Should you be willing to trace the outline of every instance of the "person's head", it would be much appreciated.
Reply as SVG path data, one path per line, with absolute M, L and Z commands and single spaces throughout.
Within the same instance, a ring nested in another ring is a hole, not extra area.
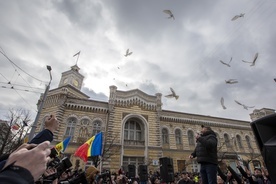
M 227 171 L 227 177 L 230 178 L 232 177 L 232 173 L 229 171 Z
M 159 178 L 157 177 L 152 177 L 151 179 L 151 183 L 154 184 L 159 184 L 160 182 Z
M 255 168 L 254 170 L 254 174 L 256 177 L 261 176 L 262 176 L 262 172 L 261 168 Z
M 188 178 L 188 172 L 184 171 L 181 173 L 181 178 L 186 179 Z
M 201 133 L 203 134 L 207 132 L 212 131 L 211 127 L 203 126 L 202 124 L 202 128 Z
M 233 178 L 231 181 L 232 181 L 232 184 L 238 184 L 237 180 Z

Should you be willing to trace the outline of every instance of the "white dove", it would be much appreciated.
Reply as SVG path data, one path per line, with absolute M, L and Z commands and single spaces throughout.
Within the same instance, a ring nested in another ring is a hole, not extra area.
M 168 16 L 169 19 L 172 18 L 175 20 L 175 18 L 171 11 L 169 10 L 163 10 L 164 13 L 169 14 L 169 18 Z
M 247 106 L 241 103 L 236 100 L 234 100 L 237 104 L 243 106 L 244 109 L 248 110 L 248 108 L 254 108 L 256 106 Z
M 231 84 L 238 83 L 237 79 L 228 79 L 230 80 L 226 80 L 224 81 L 228 84 Z
M 221 100 L 220 100 L 222 108 L 225 109 L 226 109 L 225 105 L 224 104 L 224 99 L 225 98 L 221 97 Z
M 173 94 L 171 94 L 164 96 L 170 98 L 175 98 L 177 100 L 179 98 L 178 94 L 177 96 L 175 92 L 171 87 L 170 89 L 172 93 Z
M 233 21 L 239 18 L 244 17 L 245 14 L 243 13 L 239 14 L 241 15 L 236 15 L 230 20 Z
M 128 51 L 130 50 L 128 49 L 127 48 L 126 53 L 124 56 L 126 57 L 131 55 L 133 53 Z
M 229 67 L 231 67 L 230 64 L 231 60 L 232 62 L 232 57 L 231 57 L 229 62 L 227 63 L 226 63 L 221 60 L 220 61 L 221 63 Z
M 252 62 L 247 61 L 243 60 L 242 61 L 246 63 L 251 63 L 250 67 L 251 66 L 254 66 L 256 61 L 258 57 L 258 53 L 256 53 Z

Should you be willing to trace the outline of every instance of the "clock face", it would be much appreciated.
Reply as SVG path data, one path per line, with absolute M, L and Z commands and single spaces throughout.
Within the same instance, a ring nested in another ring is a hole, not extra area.
M 68 78 L 65 78 L 63 82 L 65 84 L 69 83 L 68 82 Z
M 73 85 L 76 86 L 78 86 L 79 83 L 78 82 L 75 78 L 73 81 Z

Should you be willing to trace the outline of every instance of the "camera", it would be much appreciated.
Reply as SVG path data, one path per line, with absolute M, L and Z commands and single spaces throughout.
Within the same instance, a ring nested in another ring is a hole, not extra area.
M 70 177 L 67 181 L 62 181 L 58 184 L 88 184 L 88 181 L 87 183 L 85 172 L 81 172 L 81 173 L 76 172 L 75 174 Z
M 56 171 L 57 172 L 53 174 L 48 176 L 43 176 L 43 184 L 51 183 L 51 182 L 57 178 L 59 178 L 62 174 L 62 173 L 67 171 L 69 170 L 71 169 L 69 169 L 72 165 L 71 161 L 66 157 L 65 157 L 61 160 L 57 157 L 56 157 L 48 164 L 47 168 L 54 168 Z
M 51 151 L 49 157 L 52 158 L 56 158 L 58 154 L 58 152 L 55 148 L 54 146 L 52 149 L 51 147 Z

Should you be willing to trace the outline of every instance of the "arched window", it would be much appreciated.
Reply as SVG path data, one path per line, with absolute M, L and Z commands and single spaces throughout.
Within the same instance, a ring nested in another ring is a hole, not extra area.
M 224 138 L 226 147 L 229 148 L 231 147 L 230 138 L 229 140 L 229 135 L 228 134 L 224 134 Z
M 65 136 L 73 136 L 74 134 L 75 128 L 77 121 L 78 120 L 74 117 L 70 117 L 67 121 L 67 126 L 65 134 Z
M 175 136 L 176 144 L 182 144 L 182 138 L 180 129 L 176 129 L 175 132 Z
M 142 135 L 142 131 L 140 122 L 139 122 L 135 119 L 131 119 L 129 120 L 125 123 L 124 132 L 124 138 L 125 140 L 129 140 L 142 141 L 143 140 Z
M 165 128 L 163 128 L 162 131 L 162 143 L 165 144 L 169 144 L 169 137 L 168 130 Z
M 195 139 L 194 132 L 192 130 L 188 130 L 187 135 L 188 133 L 188 139 L 189 145 L 195 145 Z
M 248 148 L 251 149 L 252 149 L 250 137 L 247 135 L 245 137 L 247 144 Z
M 243 147 L 241 140 L 241 136 L 240 135 L 236 135 L 236 140 L 239 148 L 242 149 Z
M 92 136 L 97 134 L 97 133 L 101 132 L 101 124 L 102 124 L 100 120 L 95 120 L 93 123 L 93 127 Z
M 90 120 L 86 118 L 83 119 L 82 118 L 80 122 L 81 126 L 88 126 L 90 122 Z

